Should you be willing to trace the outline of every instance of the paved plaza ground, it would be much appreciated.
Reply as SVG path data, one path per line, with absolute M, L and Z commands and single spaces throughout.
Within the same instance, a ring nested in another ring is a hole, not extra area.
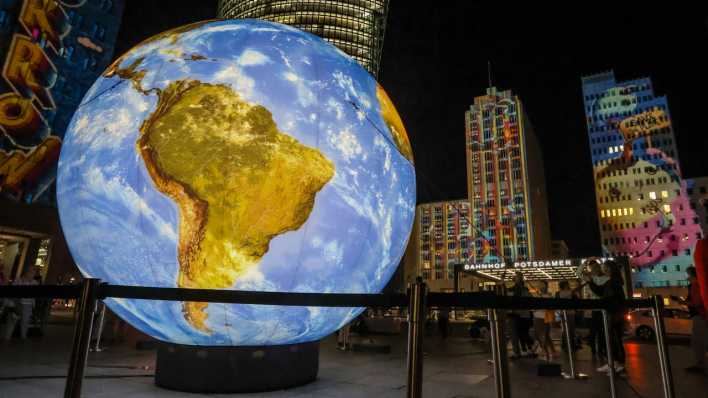
M 392 349 L 389 354 L 382 354 L 338 351 L 333 337 L 323 341 L 321 347 L 319 380 L 298 388 L 268 393 L 227 395 L 241 397 L 405 397 L 405 334 L 392 336 L 373 336 L 377 341 L 391 344 Z M 62 396 L 70 349 L 72 328 L 69 322 L 50 324 L 46 337 L 0 343 L 0 398 L 13 397 L 58 397 Z M 494 384 L 488 350 L 484 343 L 465 338 L 460 327 L 445 341 L 433 335 L 425 338 L 424 397 L 494 397 Z M 90 353 L 83 393 L 84 397 L 184 397 L 227 396 L 181 393 L 164 390 L 155 386 L 153 377 L 155 358 L 155 350 L 136 350 L 131 344 L 107 345 L 106 351 Z M 536 375 L 538 360 L 526 359 L 510 362 L 510 376 L 513 397 L 609 397 L 608 376 L 593 371 L 599 364 L 592 361 L 589 351 L 585 349 L 578 354 L 577 368 L 591 377 L 587 380 L 566 380 L 562 378 L 540 377 Z M 629 340 L 626 345 L 628 374 L 617 382 L 619 397 L 656 398 L 663 396 L 655 345 Z M 687 398 L 704 397 L 708 388 L 708 376 L 686 374 L 682 369 L 689 365 L 690 355 L 686 340 L 673 339 L 670 347 L 677 397 Z

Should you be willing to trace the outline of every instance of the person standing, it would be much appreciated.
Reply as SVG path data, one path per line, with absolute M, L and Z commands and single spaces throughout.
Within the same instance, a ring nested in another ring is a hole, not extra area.
M 338 349 L 344 351 L 351 349 L 350 338 L 350 329 L 351 323 L 352 322 L 348 323 L 338 330 L 337 335 L 337 341 Z
M 699 286 L 695 267 L 691 266 L 686 269 L 689 282 L 688 293 L 687 299 L 681 302 L 688 306 L 692 322 L 691 347 L 694 354 L 695 363 L 684 370 L 691 373 L 705 373 L 706 369 L 706 363 L 705 356 L 708 349 L 708 315 L 702 299 Z
M 588 336 L 592 354 L 594 358 L 603 359 L 606 357 L 606 347 L 604 335 L 604 326 L 601 311 L 592 311 L 591 315 L 590 332 Z M 588 261 L 589 273 L 585 275 L 586 282 L 589 277 L 594 285 L 603 286 L 609 280 L 609 276 L 604 274 L 598 260 L 593 259 Z M 600 296 L 593 291 L 594 298 L 600 298 Z
M 446 340 L 449 334 L 449 318 L 450 312 L 449 308 L 443 307 L 438 310 L 438 325 L 441 336 L 443 340 Z
M 19 305 L 20 319 L 20 338 L 25 340 L 28 331 L 33 309 L 35 304 L 35 298 L 20 298 L 18 301 Z M 18 285 L 25 285 L 23 286 L 37 285 L 37 283 L 30 271 L 28 270 L 13 284 Z
M 536 340 L 546 356 L 546 361 L 551 361 L 556 352 L 550 334 L 551 325 L 553 320 L 553 312 L 545 309 L 538 309 L 533 311 L 533 323 Z M 542 298 L 549 298 L 551 297 L 548 291 L 548 283 L 545 281 L 541 281 L 541 285 L 538 296 Z
M 513 354 L 510 359 L 516 359 L 522 356 L 533 355 L 533 340 L 529 334 L 532 321 L 530 310 L 520 310 L 510 314 L 510 324 Z M 523 273 L 516 271 L 514 278 L 514 284 L 509 292 L 512 297 L 530 297 L 529 291 L 525 284 Z
M 625 361 L 625 352 L 623 344 L 624 320 L 624 313 L 623 315 L 625 297 L 623 280 L 619 264 L 611 260 L 607 260 L 604 264 L 606 269 L 605 274 L 610 277 L 604 284 L 600 285 L 596 284 L 592 278 L 588 281 L 590 288 L 597 296 L 610 302 L 610 306 L 607 310 L 610 324 L 610 344 L 614 362 L 612 365 L 616 372 L 621 372 L 625 369 L 624 365 Z M 597 369 L 598 372 L 606 372 L 610 370 L 610 364 L 607 364 Z

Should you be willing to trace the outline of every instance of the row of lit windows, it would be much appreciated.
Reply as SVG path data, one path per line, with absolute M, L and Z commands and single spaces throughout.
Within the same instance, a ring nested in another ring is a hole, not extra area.
M 588 101 L 596 99 L 606 98 L 612 96 L 622 95 L 626 95 L 637 92 L 641 92 L 651 90 L 651 87 L 648 83 L 643 85 L 629 85 L 626 87 L 618 87 L 599 93 L 585 95 L 585 100 Z
M 631 169 L 634 175 L 640 174 L 643 172 L 651 175 L 656 174 L 657 170 L 662 170 L 668 172 L 676 170 L 676 164 L 663 164 L 661 165 L 645 166 L 643 170 L 639 167 L 634 167 L 621 169 L 609 170 L 604 170 L 597 173 L 596 176 L 597 179 L 627 175 L 629 170 Z M 635 186 L 638 184 L 634 184 Z
M 632 149 L 637 150 L 641 149 L 645 150 L 651 148 L 666 148 L 669 150 L 665 151 L 669 156 L 673 156 L 673 153 L 671 149 L 673 142 L 671 139 L 662 140 L 660 139 L 653 139 L 651 143 L 647 142 L 635 142 L 632 147 Z M 624 152 L 624 143 L 619 145 L 607 147 L 603 145 L 593 149 L 592 153 L 596 155 L 603 154 L 605 151 L 610 154 Z
M 606 224 L 602 223 L 601 228 L 602 231 L 616 231 L 628 229 L 635 229 L 636 227 L 635 222 L 626 222 L 628 223 Z M 685 218 L 681 218 L 678 223 L 682 226 L 686 226 L 687 222 Z M 663 228 L 662 221 L 659 220 L 655 221 L 656 228 Z M 699 224 L 700 220 L 698 217 L 693 217 L 693 224 Z M 649 228 L 649 222 L 643 222 L 643 228 Z M 669 225 L 672 225 L 672 221 L 669 219 Z
M 628 117 L 632 116 L 630 111 L 625 111 L 623 112 L 613 112 L 605 114 L 603 113 L 596 115 L 588 116 L 588 123 L 603 121 L 610 120 L 621 117 Z M 664 110 L 665 112 L 666 107 L 663 103 L 659 105 L 650 107 L 645 109 L 645 111 Z M 651 100 L 651 98 L 647 98 L 643 100 L 646 101 Z
M 614 245 L 639 244 L 637 236 L 632 237 L 620 236 L 622 237 L 610 237 L 603 240 L 605 246 Z M 677 241 L 678 237 L 674 234 L 670 234 L 668 240 L 672 242 Z M 645 238 L 643 241 L 644 244 L 649 244 L 653 239 L 649 236 L 645 236 Z M 664 235 L 660 235 L 655 241 L 660 244 L 664 242 Z M 689 238 L 689 233 L 683 233 L 681 240 L 686 242 Z M 697 240 L 702 239 L 702 233 L 697 231 L 695 235 Z
M 604 209 L 600 211 L 601 218 L 613 217 L 626 216 L 631 216 L 635 213 L 633 208 L 617 208 L 615 209 Z
M 366 20 L 376 16 L 381 16 L 385 11 L 383 1 L 378 3 L 368 2 L 361 2 L 357 5 L 350 1 L 299 1 L 287 0 L 283 1 L 263 0 L 251 1 L 235 0 L 230 4 L 222 4 L 220 15 L 227 18 L 243 18 L 254 17 L 261 18 L 275 14 L 285 14 L 320 13 L 337 15 L 343 18 L 349 18 Z
M 593 162 L 594 167 L 603 166 L 617 164 L 625 164 L 634 163 L 638 160 L 643 160 L 647 161 L 654 160 L 658 160 L 662 159 L 662 154 L 646 154 L 641 156 L 632 156 L 626 159 L 623 157 L 619 157 L 611 159 L 607 159 L 597 160 Z M 666 155 L 673 157 L 675 152 L 667 150 Z

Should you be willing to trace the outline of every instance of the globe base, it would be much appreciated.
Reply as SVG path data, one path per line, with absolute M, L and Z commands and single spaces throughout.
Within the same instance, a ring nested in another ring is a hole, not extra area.
M 159 387 L 172 390 L 199 393 L 238 393 L 271 391 L 299 386 L 314 381 L 317 377 L 319 366 L 319 341 L 298 344 L 269 346 L 194 346 L 165 343 L 158 346 L 155 377 L 155 384 Z

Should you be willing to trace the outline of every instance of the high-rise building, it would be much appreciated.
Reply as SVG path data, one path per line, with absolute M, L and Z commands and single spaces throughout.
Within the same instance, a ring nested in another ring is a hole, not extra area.
M 473 235 L 470 256 L 472 262 L 478 263 L 505 260 L 549 259 L 551 252 L 551 240 L 542 152 L 536 136 L 520 100 L 511 90 L 497 91 L 495 87 L 490 87 L 486 94 L 475 98 L 474 103 L 465 115 L 468 191 Z
M 389 0 L 339 0 L 323 1 L 301 0 L 219 0 L 218 14 L 219 18 L 251 18 L 267 20 L 293 26 L 316 35 L 333 44 L 356 60 L 375 77 L 378 77 L 378 72 L 382 50 Z
M 453 289 L 454 271 L 455 264 L 462 264 L 469 261 L 471 232 L 469 222 L 469 202 L 464 199 L 421 204 L 417 206 L 414 227 L 405 256 L 406 278 L 407 282 L 412 282 L 415 276 L 422 276 L 432 290 L 444 290 Z
M 610 256 L 630 256 L 635 288 L 661 288 L 686 284 L 685 268 L 693 264 L 692 251 L 697 239 L 702 236 L 699 220 L 689 201 L 686 181 L 683 181 L 666 96 L 655 96 L 649 77 L 621 82 L 617 82 L 611 71 L 582 78 L 585 112 L 593 165 L 597 208 L 603 251 Z
M 16 201 L 54 203 L 52 188 L 56 172 L 56 165 L 65 129 L 84 95 L 98 76 L 111 62 L 124 5 L 123 0 L 69 1 L 0 0 L 0 61 L 3 65 L 0 81 L 0 195 Z

